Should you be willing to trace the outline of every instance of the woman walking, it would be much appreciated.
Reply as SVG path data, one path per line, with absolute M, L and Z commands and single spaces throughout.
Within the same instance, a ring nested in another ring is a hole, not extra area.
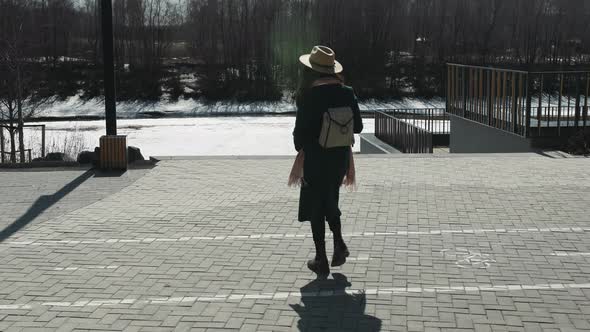
M 325 222 L 327 221 L 334 237 L 334 250 L 331 267 L 342 266 L 350 254 L 343 239 L 341 229 L 341 212 L 339 208 L 339 191 L 344 182 L 351 186 L 354 181 L 354 165 L 351 147 L 354 143 L 354 133 L 361 133 L 363 126 L 357 99 L 351 87 L 345 86 L 339 74 L 343 69 L 340 63 L 336 61 L 334 50 L 324 46 L 315 46 L 311 53 L 300 57 L 300 61 L 304 66 L 303 77 L 297 97 L 297 114 L 294 135 L 295 148 L 299 152 L 290 181 L 301 180 L 301 187 L 298 219 L 302 222 L 310 220 L 316 252 L 315 258 L 308 261 L 308 268 L 320 276 L 327 276 L 330 272 L 325 243 Z M 297 164 L 302 165 L 302 172 L 297 171 Z

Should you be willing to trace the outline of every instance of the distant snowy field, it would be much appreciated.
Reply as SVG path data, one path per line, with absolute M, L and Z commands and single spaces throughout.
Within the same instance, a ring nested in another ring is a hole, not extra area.
M 292 133 L 296 117 L 290 116 L 238 116 L 234 117 L 165 118 L 161 119 L 118 119 L 119 134 L 128 136 L 128 145 L 139 147 L 145 157 L 152 156 L 197 156 L 244 155 L 295 155 Z M 105 121 L 68 121 L 66 122 L 46 122 L 48 142 L 60 142 L 66 140 L 76 140 L 87 149 L 91 150 L 98 145 L 99 139 L 105 132 Z M 365 132 L 374 132 L 374 119 L 364 119 Z M 354 151 L 360 151 L 360 142 L 355 146 Z

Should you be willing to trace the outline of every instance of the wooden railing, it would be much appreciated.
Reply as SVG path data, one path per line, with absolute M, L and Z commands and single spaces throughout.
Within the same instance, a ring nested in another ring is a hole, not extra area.
M 531 119 L 529 136 L 561 136 L 563 128 L 570 133 L 572 129 L 590 127 L 590 122 L 588 116 L 590 85 L 590 71 L 559 71 L 557 72 L 531 72 L 529 75 L 531 113 L 530 118 Z
M 588 102 L 590 90 L 590 71 L 568 71 L 542 72 L 524 71 L 452 64 L 448 64 L 447 75 L 447 112 L 451 114 L 475 121 L 483 124 L 526 137 L 561 135 L 562 129 L 566 129 L 590 126 L 590 119 L 588 119 Z
M 526 135 L 527 84 L 528 72 L 511 70 L 453 64 L 449 64 L 447 76 L 447 111 L 452 114 L 500 129 L 522 135 Z
M 432 133 L 418 127 L 414 126 L 407 122 L 384 112 L 376 111 L 375 114 L 375 136 L 379 139 L 404 153 L 412 153 L 416 154 L 421 153 L 433 153 L 433 146 Z

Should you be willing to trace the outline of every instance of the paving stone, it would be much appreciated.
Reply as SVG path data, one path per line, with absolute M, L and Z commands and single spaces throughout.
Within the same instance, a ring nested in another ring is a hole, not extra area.
M 454 331 L 575 330 L 590 329 L 590 288 L 588 284 L 590 242 L 587 209 L 590 204 L 590 178 L 587 158 L 557 159 L 526 155 L 423 157 L 357 157 L 358 191 L 342 191 L 343 231 L 353 256 L 326 281 L 318 282 L 304 266 L 314 249 L 308 223 L 297 223 L 298 190 L 284 186 L 292 160 L 277 158 L 210 158 L 164 161 L 152 170 L 132 170 L 118 178 L 95 176 L 84 171 L 34 172 L 0 171 L 0 229 L 17 222 L 19 228 L 0 244 L 0 330 L 72 330 L 293 331 L 305 328 L 341 331 L 404 330 Z

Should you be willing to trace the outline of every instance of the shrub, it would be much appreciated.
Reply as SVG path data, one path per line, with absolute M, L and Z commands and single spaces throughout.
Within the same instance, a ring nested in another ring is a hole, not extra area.
M 570 138 L 568 144 L 568 153 L 576 155 L 586 155 L 590 154 L 590 129 L 584 129 L 586 130 L 581 130 Z
M 69 160 L 76 160 L 79 153 L 87 149 L 88 147 L 88 143 L 86 138 L 83 132 L 79 131 L 77 128 L 73 128 L 72 130 L 64 134 L 59 135 L 55 135 L 48 138 L 48 143 L 45 150 L 49 152 L 47 155 L 48 157 L 51 153 L 55 153 L 63 155 Z

